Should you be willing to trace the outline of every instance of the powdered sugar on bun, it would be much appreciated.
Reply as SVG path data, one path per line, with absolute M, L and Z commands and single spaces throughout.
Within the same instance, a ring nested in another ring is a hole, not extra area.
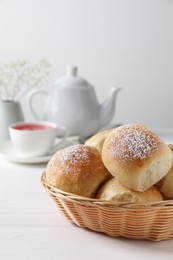
M 91 159 L 92 156 L 98 152 L 94 149 L 89 149 L 86 147 L 82 145 L 75 145 L 68 147 L 60 152 L 57 152 L 54 156 L 54 160 L 53 158 L 51 167 L 55 168 L 58 161 L 58 167 L 63 167 L 63 170 L 64 174 L 69 174 L 74 166 L 75 168 L 75 172 L 77 172 L 81 169 L 79 168 L 85 166 L 89 165 L 89 163 Z M 76 165 L 80 166 L 81 167 L 76 167 Z M 85 177 L 85 175 L 82 176 Z M 89 152 L 90 150 L 90 154 Z
M 158 136 L 148 130 L 142 125 L 124 125 L 126 126 L 121 126 L 116 129 L 110 134 L 110 138 L 108 144 L 108 145 L 110 149 L 110 156 L 117 159 L 122 160 L 127 163 L 132 160 L 137 159 L 144 159 L 151 155 L 154 152 L 158 150 L 163 142 Z

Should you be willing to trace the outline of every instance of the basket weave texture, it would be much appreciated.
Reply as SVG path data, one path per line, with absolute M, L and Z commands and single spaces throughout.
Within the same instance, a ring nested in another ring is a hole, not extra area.
M 88 228 L 94 231 L 101 232 L 114 237 L 123 237 L 133 239 L 143 239 L 157 241 L 172 239 L 173 237 L 173 200 L 164 201 L 155 203 L 145 204 L 145 205 L 137 203 L 113 203 L 106 201 L 102 201 L 97 199 L 93 199 L 80 196 L 64 192 L 50 185 L 45 178 L 45 173 L 43 173 L 41 177 L 41 181 L 45 189 L 55 202 L 63 215 L 70 221 L 78 226 Z

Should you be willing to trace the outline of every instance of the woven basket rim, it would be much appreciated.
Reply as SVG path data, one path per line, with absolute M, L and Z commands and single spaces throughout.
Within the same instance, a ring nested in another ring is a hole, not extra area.
M 67 199 L 77 203 L 84 203 L 88 204 L 88 203 L 92 205 L 99 206 L 113 207 L 128 208 L 135 209 L 140 208 L 144 208 L 148 207 L 152 209 L 153 208 L 159 208 L 172 207 L 173 209 L 173 200 L 166 200 L 154 202 L 147 203 L 121 202 L 112 202 L 104 200 L 98 200 L 100 199 L 86 197 L 70 193 L 63 191 L 51 185 L 46 179 L 46 174 L 44 170 L 43 173 L 41 175 L 41 183 L 46 187 L 49 189 L 49 193 L 53 194 L 51 195 L 55 195 L 55 194 L 59 196 L 63 199 Z

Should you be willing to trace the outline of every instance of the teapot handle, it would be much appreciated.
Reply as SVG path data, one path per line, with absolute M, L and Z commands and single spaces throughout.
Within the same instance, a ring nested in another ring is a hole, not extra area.
M 39 117 L 35 111 L 34 107 L 33 106 L 33 100 L 34 96 L 38 94 L 43 94 L 41 95 L 47 96 L 48 93 L 46 91 L 37 89 L 35 89 L 29 93 L 28 100 L 28 106 L 30 110 L 32 113 L 32 115 L 36 118 L 34 119 L 41 120 L 43 119 Z

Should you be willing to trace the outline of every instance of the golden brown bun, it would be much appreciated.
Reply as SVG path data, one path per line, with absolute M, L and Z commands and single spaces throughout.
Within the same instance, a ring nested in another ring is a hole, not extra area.
M 93 136 L 85 142 L 85 145 L 95 147 L 101 154 L 103 144 L 106 138 L 113 130 L 114 129 L 107 129 L 109 130 L 105 130 L 98 133 Z
M 111 174 L 119 179 L 124 185 L 133 190 L 140 191 L 144 191 L 155 184 L 167 174 L 170 169 L 172 165 L 172 151 L 157 135 L 141 125 L 135 124 L 130 124 L 128 125 L 121 126 L 115 129 L 109 134 L 104 143 L 102 150 L 102 158 L 105 165 L 108 170 Z
M 158 189 L 159 189 L 162 194 L 165 200 L 166 199 L 173 199 L 173 164 L 171 168 L 165 177 L 159 181 L 156 185 Z M 171 143 L 169 146 L 172 151 L 173 151 L 173 146 Z
M 64 191 L 75 194 L 88 197 L 93 197 L 100 186 L 105 181 L 110 178 L 110 174 L 105 167 L 101 159 L 101 156 L 97 149 L 83 145 L 77 144 L 58 151 L 51 159 L 48 164 L 46 168 L 46 177 L 49 183 L 53 186 Z
M 161 194 L 155 186 L 150 187 L 150 188 L 143 192 L 135 191 L 131 190 L 119 182 L 117 178 L 113 178 L 105 183 L 100 189 L 97 194 L 96 198 L 98 199 L 110 201 L 121 202 L 142 202 L 146 203 L 158 201 L 162 201 L 163 199 Z

